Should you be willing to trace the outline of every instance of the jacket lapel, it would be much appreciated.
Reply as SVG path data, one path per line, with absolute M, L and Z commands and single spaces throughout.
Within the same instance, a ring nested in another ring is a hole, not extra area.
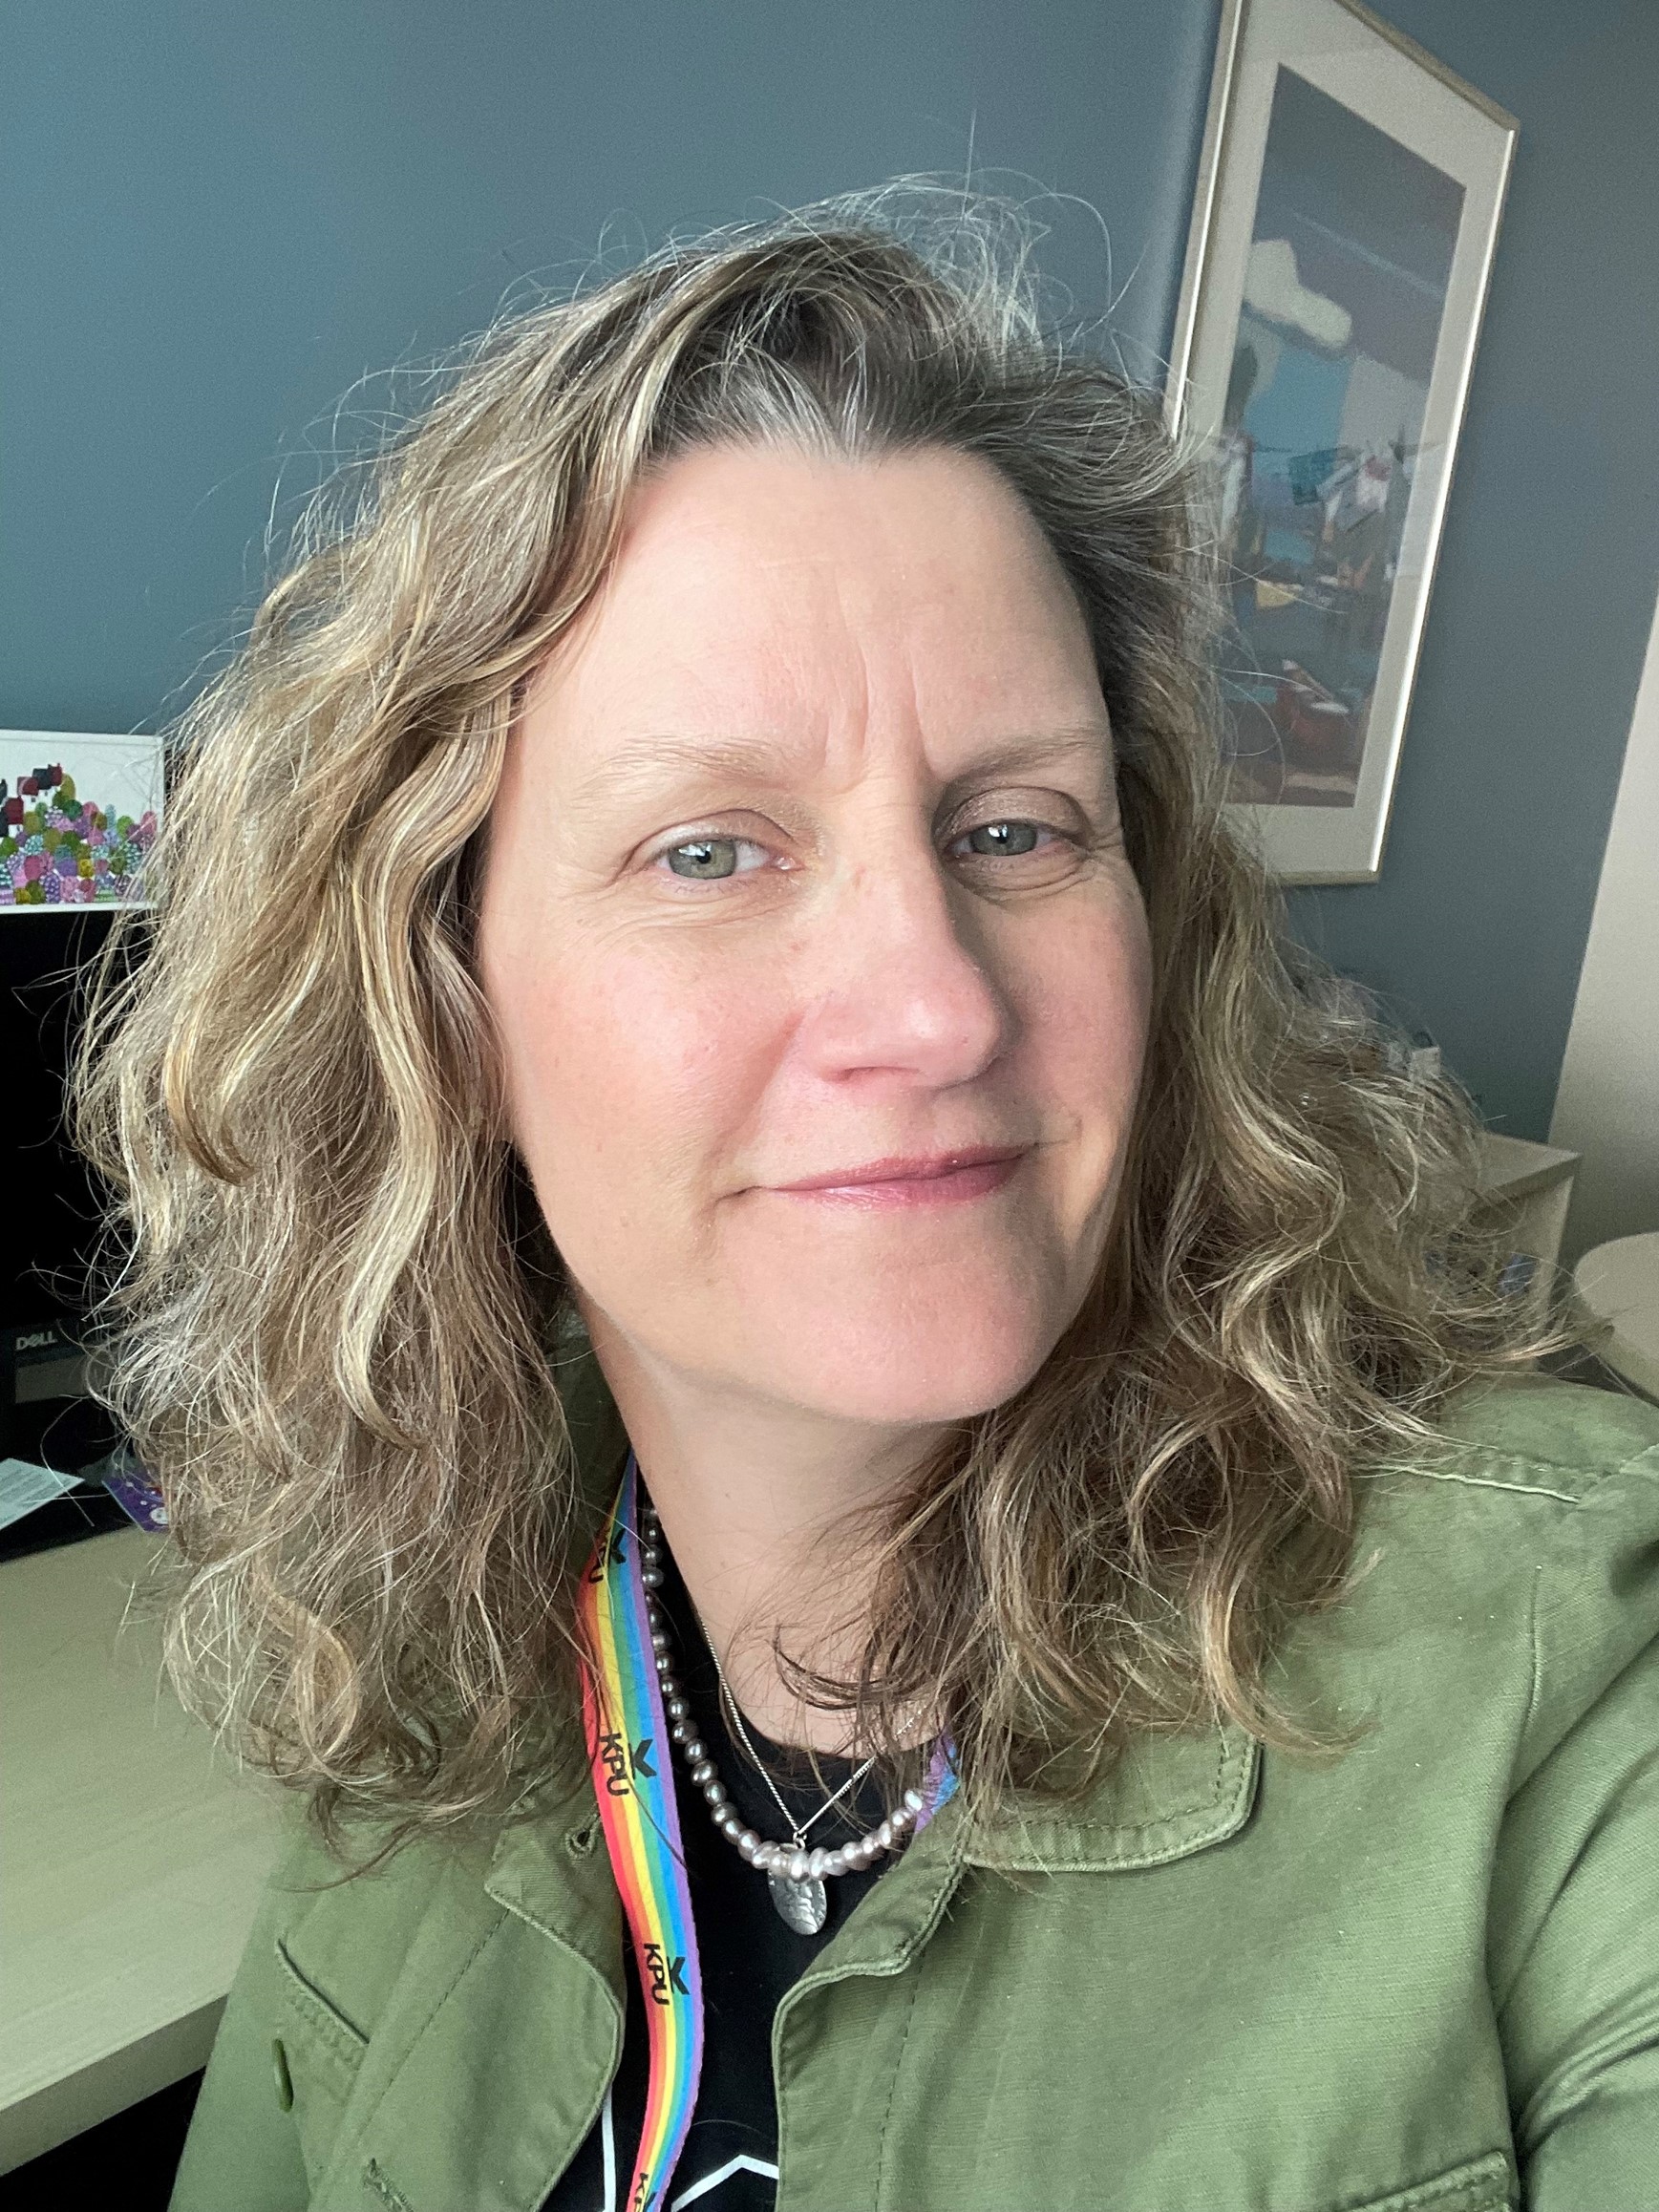
M 580 1794 L 502 1836 L 481 1885 L 475 1864 L 460 1894 L 424 1916 L 402 1980 L 409 2002 L 393 2005 L 371 2042 L 317 2203 L 374 2206 L 388 2212 L 535 2212 L 596 2119 L 620 2057 L 624 2010 L 621 1912 L 585 1776 Z

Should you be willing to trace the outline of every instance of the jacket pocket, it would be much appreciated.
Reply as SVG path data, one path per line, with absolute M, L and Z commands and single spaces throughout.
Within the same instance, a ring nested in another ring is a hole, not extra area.
M 1519 2200 L 1514 2165 L 1504 2152 L 1493 2152 L 1446 2171 L 1436 2177 L 1378 2198 L 1346 2201 L 1331 2212 L 1512 2212 Z
M 313 2187 L 328 2163 L 369 2039 L 302 1970 L 280 1937 L 274 1943 L 280 1972 L 277 2067 L 280 2085 L 284 2074 L 308 2180 Z

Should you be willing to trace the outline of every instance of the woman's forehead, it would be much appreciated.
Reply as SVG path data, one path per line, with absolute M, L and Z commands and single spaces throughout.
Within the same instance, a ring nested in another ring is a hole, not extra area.
M 670 585 L 713 589 L 732 582 L 788 594 L 816 576 L 834 575 L 851 604 L 876 599 L 898 572 L 919 592 L 990 584 L 999 590 L 1063 587 L 1064 573 L 1022 499 L 997 470 L 980 457 L 940 447 L 917 447 L 856 457 L 789 445 L 721 445 L 692 448 L 652 470 L 628 499 L 619 552 L 606 582 L 607 598 Z
M 530 727 L 578 738 L 621 775 L 685 765 L 686 752 L 748 751 L 751 770 L 792 745 L 908 728 L 940 743 L 1053 750 L 1084 734 L 1098 747 L 1108 732 L 1090 637 L 1063 571 L 1018 498 L 985 462 L 928 450 L 859 462 L 771 450 L 713 449 L 683 456 L 642 489 L 611 573 L 531 685 L 525 707 Z

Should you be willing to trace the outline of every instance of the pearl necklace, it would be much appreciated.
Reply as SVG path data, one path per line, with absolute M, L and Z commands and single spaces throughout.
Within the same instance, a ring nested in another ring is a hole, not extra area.
M 902 1844 L 926 1801 L 920 1791 L 907 1790 L 901 1805 L 864 1835 L 834 1849 L 805 1847 L 805 1829 L 791 1821 L 793 1847 L 762 1838 L 737 1813 L 691 1716 L 690 1707 L 672 1671 L 672 1642 L 666 1615 L 654 1593 L 664 1583 L 660 1523 L 652 1506 L 642 1496 L 639 1505 L 640 1563 L 655 1666 L 670 1733 L 694 1786 L 701 1791 L 715 1826 L 745 1861 L 767 1875 L 772 1901 L 780 1918 L 798 1934 L 817 1934 L 824 1925 L 829 1908 L 823 1878 L 867 1869 L 877 1858 Z M 811 1826 L 869 1771 L 873 1757 L 807 1821 Z M 720 1685 L 751 1756 L 755 1756 L 711 1643 Z M 773 1793 L 787 1819 L 788 1812 L 775 1787 Z

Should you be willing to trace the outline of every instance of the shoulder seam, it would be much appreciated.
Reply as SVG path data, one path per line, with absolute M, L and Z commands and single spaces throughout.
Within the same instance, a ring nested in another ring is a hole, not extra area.
M 1574 1506 L 1581 1501 L 1576 1495 L 1543 1485 L 1503 1480 L 1457 1473 L 1448 1469 L 1415 1465 L 1399 1465 L 1395 1462 L 1383 1471 L 1403 1473 L 1432 1480 L 1452 1482 L 1466 1486 L 1485 1488 L 1509 1493 L 1545 1497 Z
M 1373 1463 L 1370 1472 L 1411 1476 L 1551 1497 L 1572 1504 L 1584 1502 L 1593 1490 L 1609 1479 L 1642 1470 L 1647 1462 L 1659 1474 L 1659 1441 L 1648 1443 L 1621 1457 L 1601 1463 L 1562 1461 L 1473 1439 L 1446 1436 L 1433 1448 L 1440 1458 L 1484 1458 L 1540 1474 L 1554 1472 L 1578 1478 L 1585 1486 L 1579 1493 L 1566 1493 L 1544 1482 L 1529 1482 L 1473 1476 L 1429 1460 L 1393 1458 Z

